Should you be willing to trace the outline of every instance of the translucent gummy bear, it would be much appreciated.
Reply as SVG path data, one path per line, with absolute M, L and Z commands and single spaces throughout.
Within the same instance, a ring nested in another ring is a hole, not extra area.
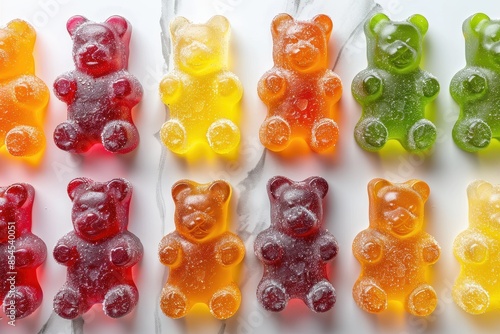
M 367 49 L 368 67 L 356 75 L 352 84 L 352 93 L 356 100 L 361 104 L 363 111 L 362 115 L 355 128 L 354 136 L 357 142 L 363 149 L 370 151 L 380 150 L 388 140 L 393 139 L 398 140 L 405 149 L 412 152 L 426 150 L 434 144 L 436 137 L 436 129 L 434 124 L 425 117 L 425 109 L 427 104 L 436 98 L 439 91 L 439 84 L 435 77 L 419 68 L 423 54 L 422 49 L 423 39 L 428 27 L 428 23 L 425 17 L 417 14 L 412 16 L 403 22 L 393 22 L 385 14 L 377 13 L 365 23 L 365 31 L 367 42 Z
M 281 176 L 277 176 L 269 180 L 267 188 L 271 206 L 271 226 L 259 234 L 256 239 L 254 245 L 255 254 L 264 265 L 264 273 L 257 289 L 257 297 L 262 306 L 267 310 L 277 312 L 282 311 L 290 299 L 301 299 L 312 310 L 316 312 L 325 312 L 331 309 L 336 301 L 336 293 L 327 276 L 326 263 L 337 256 L 338 248 L 336 238 L 323 227 L 323 200 L 328 191 L 328 183 L 322 177 L 312 177 L 300 182 L 296 182 Z
M 74 153 L 83 153 L 89 150 L 93 145 L 101 143 L 106 150 L 115 153 L 126 153 L 135 149 L 139 141 L 139 135 L 131 117 L 131 109 L 138 104 L 142 97 L 142 87 L 136 78 L 127 71 L 129 51 L 129 45 L 132 27 L 128 21 L 120 16 L 112 16 L 103 23 L 92 22 L 81 16 L 74 16 L 67 21 L 67 29 L 73 41 L 73 57 L 76 69 L 58 77 L 54 83 L 54 91 L 57 97 L 68 105 L 68 120 L 58 125 L 54 132 L 54 141 L 60 149 Z
M 170 267 L 169 277 L 162 291 L 160 305 L 162 310 L 168 317 L 175 318 L 183 317 L 195 304 L 200 303 L 207 305 L 213 316 L 219 319 L 225 319 L 231 317 L 239 308 L 241 301 L 241 293 L 233 278 L 233 267 L 241 262 L 245 253 L 244 245 L 238 236 L 228 231 L 227 224 L 227 212 L 231 191 L 230 185 L 224 181 L 217 181 L 206 184 L 201 184 L 188 180 L 180 180 L 172 188 L 172 195 L 175 205 L 175 215 L 174 219 L 176 230 L 162 238 L 159 247 L 159 256 L 161 263 Z
M 160 84 L 160 93 L 162 100 L 169 108 L 170 119 L 162 127 L 160 133 L 162 142 L 173 152 L 179 154 L 184 154 L 191 150 L 198 143 L 208 143 L 215 153 L 224 154 L 231 152 L 238 146 L 240 139 L 240 131 L 236 124 L 239 117 L 236 106 L 242 96 L 242 87 L 238 78 L 228 70 L 228 60 L 230 25 L 226 18 L 218 15 L 213 17 L 204 24 L 194 24 L 183 17 L 177 17 L 170 23 L 170 29 L 173 52 L 173 69 L 162 80 Z
M 41 305 L 43 296 L 41 288 L 37 278 L 36 269 L 45 261 L 47 252 L 45 243 L 38 237 L 31 233 L 32 221 L 32 209 L 35 192 L 33 187 L 28 184 L 19 183 L 6 187 L 0 187 L 0 302 L 7 317 L 7 321 L 23 318 L 31 314 Z
M 494 309 L 500 309 L 500 283 L 499 279 L 500 265 L 500 186 L 496 186 L 484 181 L 475 181 L 468 186 L 469 211 L 469 228 L 458 235 L 454 242 L 453 248 L 454 254 L 461 266 L 460 273 L 452 289 L 452 295 L 455 302 L 468 313 L 475 314 L 481 314 Z
M 42 121 L 44 112 L 49 100 L 49 91 L 44 82 L 34 75 L 35 71 L 33 53 L 36 36 L 35 29 L 25 21 L 17 19 L 8 23 L 6 27 L 0 29 L 0 52 L 1 56 L 0 65 L 0 147 L 5 146 L 10 155 L 26 157 L 35 155 L 43 151 L 46 145 Z
M 427 316 L 433 312 L 437 304 L 437 296 L 435 291 L 428 283 L 428 267 L 436 262 L 440 255 L 440 248 L 435 239 L 423 230 L 424 220 L 424 204 L 431 191 L 425 182 L 417 180 L 411 180 L 404 183 L 392 183 L 383 179 L 373 179 L 368 186 L 370 205 L 370 221 L 369 228 L 362 231 L 355 238 L 352 246 L 354 255 L 361 264 L 361 273 L 353 288 L 353 296 L 355 301 L 360 308 L 368 312 L 377 313 L 386 309 L 389 301 L 399 301 L 409 313 L 418 316 Z
M 133 188 L 129 182 L 123 179 L 114 179 L 108 182 L 95 182 L 86 178 L 78 178 L 71 181 L 68 186 L 68 194 L 73 203 L 72 218 L 74 229 L 58 241 L 54 249 L 53 254 L 56 261 L 61 264 L 67 266 L 67 281 L 54 298 L 54 311 L 63 318 L 72 319 L 86 313 L 95 303 L 102 303 L 104 313 L 110 317 L 115 318 L 123 316 L 132 311 L 138 301 L 138 292 L 132 277 L 132 267 L 139 262 L 143 254 L 143 248 L 139 239 L 127 230 L 129 207 Z
M 273 53 L 274 67 L 263 75 L 258 84 L 258 95 L 268 108 L 268 115 L 260 129 L 260 140 L 265 147 L 273 151 L 281 151 L 287 148 L 292 139 L 299 138 L 304 139 L 313 151 L 322 152 L 334 147 L 338 137 L 338 125 L 333 119 L 333 108 L 342 95 L 342 86 L 340 78 L 328 68 L 328 43 L 333 25 L 331 19 L 325 15 L 319 15 L 308 21 L 297 21 L 287 14 L 279 14 L 273 20 L 271 27 L 273 39 Z
M 463 30 L 466 47 L 466 66 L 455 75 L 450 84 L 450 92 L 453 98 L 460 106 L 460 115 L 452 131 L 454 142 L 462 149 L 472 153 L 488 146 L 492 138 L 500 139 L 500 46 L 498 37 L 500 36 L 500 20 L 492 20 L 486 15 L 482 13 L 477 13 L 466 20 L 463 24 Z

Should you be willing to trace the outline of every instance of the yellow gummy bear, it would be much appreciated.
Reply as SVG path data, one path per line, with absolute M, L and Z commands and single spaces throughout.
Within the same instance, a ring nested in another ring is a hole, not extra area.
M 238 115 L 236 105 L 242 97 L 242 87 L 238 78 L 232 73 L 227 70 L 228 64 L 228 51 L 230 28 L 228 20 L 222 16 L 214 16 L 206 24 L 194 24 L 183 17 L 177 17 L 170 23 L 170 29 L 173 51 L 173 70 L 164 77 L 160 84 L 160 94 L 163 102 L 170 108 L 170 120 L 163 124 L 160 133 L 162 142 L 173 152 L 179 154 L 185 154 L 199 143 L 207 143 L 215 153 L 224 154 L 231 152 L 238 146 L 240 139 L 240 131 L 235 123 Z
M 468 186 L 469 213 L 469 228 L 458 235 L 454 242 L 453 251 L 461 266 L 461 270 L 452 290 L 454 302 L 467 312 L 473 314 L 481 314 L 493 309 L 500 309 L 500 282 L 499 278 L 500 268 L 500 186 L 496 186 L 484 181 L 475 181 Z

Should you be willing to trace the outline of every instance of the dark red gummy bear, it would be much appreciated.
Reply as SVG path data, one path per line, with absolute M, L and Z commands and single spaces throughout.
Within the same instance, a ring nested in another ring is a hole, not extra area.
M 131 24 L 121 16 L 112 16 L 103 23 L 92 22 L 81 16 L 74 16 L 67 21 L 67 29 L 73 40 L 73 57 L 75 65 L 75 70 L 59 76 L 54 83 L 54 91 L 57 97 L 68 105 L 68 120 L 58 125 L 54 133 L 54 140 L 57 146 L 63 150 L 75 153 L 82 153 L 87 151 L 95 144 L 102 143 L 105 149 L 114 153 L 126 153 L 135 149 L 139 141 L 139 135 L 131 117 L 131 109 L 141 101 L 143 91 L 139 81 L 127 71 L 131 30 Z
M 28 184 L 17 183 L 7 187 L 0 187 L 0 305 L 3 305 L 3 309 L 9 320 L 23 318 L 34 312 L 41 304 L 43 297 L 42 291 L 37 278 L 36 269 L 45 261 L 47 252 L 45 243 L 38 237 L 31 233 L 32 219 L 32 208 L 35 192 L 33 187 Z
M 132 268 L 141 258 L 143 254 L 143 248 L 139 239 L 127 230 L 129 206 L 132 193 L 132 187 L 129 182 L 123 179 L 114 179 L 108 182 L 95 182 L 86 178 L 78 178 L 71 181 L 68 186 L 68 194 L 73 202 L 72 217 L 74 229 L 59 240 L 54 249 L 53 254 L 56 261 L 68 267 L 66 283 L 54 298 L 54 311 L 63 318 L 72 319 L 86 312 L 96 303 L 102 303 L 104 312 L 109 316 L 115 318 L 123 316 L 131 311 L 138 302 L 138 292 L 132 277 Z
M 316 312 L 326 312 L 334 306 L 336 299 L 336 293 L 334 288 L 327 278 L 326 262 L 334 259 L 338 251 L 338 247 L 335 237 L 323 227 L 323 199 L 328 191 L 328 182 L 320 177 L 312 177 L 300 182 L 296 182 L 281 176 L 276 176 L 268 181 L 268 193 L 271 204 L 271 227 L 263 231 L 257 236 L 254 246 L 255 254 L 262 262 L 264 266 L 264 273 L 257 290 L 257 297 L 262 306 L 267 310 L 277 312 L 283 310 L 290 299 L 295 298 L 301 299 L 312 310 Z

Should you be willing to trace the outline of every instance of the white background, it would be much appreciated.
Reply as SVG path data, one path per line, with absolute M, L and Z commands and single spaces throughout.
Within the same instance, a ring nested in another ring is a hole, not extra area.
M 209 160 L 203 157 L 189 163 L 163 150 L 155 135 L 167 116 L 157 91 L 158 82 L 166 71 L 162 50 L 160 19 L 162 5 L 159 0 L 26 0 L 20 1 L 0 0 L 0 24 L 4 25 L 13 18 L 23 18 L 35 26 L 38 36 L 35 48 L 36 74 L 50 86 L 58 75 L 73 68 L 71 56 L 71 40 L 65 29 L 67 18 L 78 13 L 98 22 L 116 14 L 125 16 L 133 25 L 129 69 L 144 85 L 144 98 L 133 114 L 141 136 L 140 148 L 127 156 L 118 156 L 97 152 L 81 156 L 73 156 L 56 148 L 51 139 L 53 128 L 66 118 L 65 105 L 52 95 L 47 111 L 45 130 L 49 141 L 40 166 L 31 166 L 19 161 L 0 156 L 0 183 L 29 182 L 36 188 L 33 229 L 47 244 L 49 255 L 39 274 L 45 296 L 43 304 L 34 315 L 16 322 L 16 328 L 7 326 L 5 318 L 0 321 L 0 333 L 37 334 L 46 323 L 43 333 L 220 333 L 276 333 L 497 333 L 500 329 L 500 311 L 481 316 L 469 316 L 451 301 L 450 290 L 459 268 L 452 254 L 452 243 L 456 235 L 468 226 L 466 188 L 471 181 L 480 178 L 500 184 L 500 145 L 496 142 L 480 154 L 470 154 L 457 149 L 451 138 L 451 129 L 458 115 L 458 108 L 447 91 L 452 76 L 465 65 L 464 44 L 461 28 L 462 22 L 473 13 L 483 11 L 493 18 L 500 18 L 500 4 L 492 0 L 458 1 L 436 0 L 378 0 L 384 11 L 394 20 L 403 20 L 415 13 L 423 14 L 429 20 L 429 30 L 425 39 L 425 61 L 422 67 L 437 76 L 442 89 L 429 114 L 438 128 L 438 140 L 433 151 L 418 155 L 409 155 L 393 145 L 379 154 L 365 152 L 356 145 L 352 133 L 361 111 L 350 93 L 350 84 L 355 74 L 366 67 L 365 40 L 361 29 L 351 36 L 352 31 L 373 6 L 370 0 L 303 1 L 283 0 L 177 0 L 177 13 L 199 23 L 216 14 L 226 14 L 232 25 L 231 51 L 232 55 L 231 68 L 241 79 L 245 91 L 242 106 L 242 141 L 240 157 L 236 162 L 223 159 Z M 339 107 L 341 134 L 336 154 L 328 156 L 300 153 L 295 158 L 266 153 L 264 165 L 258 165 L 264 151 L 256 136 L 267 111 L 256 95 L 257 80 L 272 64 L 269 25 L 274 15 L 286 11 L 304 20 L 323 12 L 334 20 L 334 29 L 330 43 L 332 68 L 342 44 L 347 41 L 335 69 L 344 82 L 344 93 Z M 141 239 L 144 245 L 144 257 L 135 272 L 141 299 L 136 310 L 124 319 L 112 320 L 105 317 L 99 307 L 95 307 L 80 320 L 72 323 L 52 315 L 52 298 L 65 280 L 66 268 L 55 263 L 50 254 L 57 240 L 72 228 L 70 217 L 71 204 L 66 192 L 67 182 L 80 175 L 103 181 L 116 177 L 126 177 L 134 186 L 129 229 Z M 199 182 L 208 182 L 223 177 L 233 185 L 232 215 L 233 229 L 241 234 L 248 249 L 240 278 L 243 294 L 243 306 L 234 317 L 224 322 L 217 321 L 208 316 L 189 316 L 181 320 L 167 319 L 158 309 L 158 297 L 167 272 L 157 259 L 157 245 L 163 235 L 173 230 L 173 206 L 169 189 L 180 178 L 190 178 Z M 430 184 L 431 195 L 426 206 L 427 230 L 436 237 L 442 248 L 442 256 L 433 269 L 433 283 L 440 299 L 436 312 L 428 318 L 421 319 L 388 311 L 377 316 L 364 313 L 352 302 L 351 289 L 359 273 L 359 267 L 350 250 L 353 237 L 368 225 L 368 201 L 365 184 L 374 177 L 384 177 L 396 182 L 418 177 Z M 253 253 L 252 245 L 254 236 L 269 223 L 269 207 L 265 186 L 267 179 L 278 173 L 299 181 L 314 174 L 325 177 L 330 182 L 326 226 L 339 240 L 340 254 L 331 267 L 331 279 L 338 293 L 335 310 L 319 315 L 314 313 L 297 303 L 280 314 L 268 314 L 256 303 L 255 292 L 262 270 Z M 164 2 L 167 21 L 171 16 L 174 2 Z

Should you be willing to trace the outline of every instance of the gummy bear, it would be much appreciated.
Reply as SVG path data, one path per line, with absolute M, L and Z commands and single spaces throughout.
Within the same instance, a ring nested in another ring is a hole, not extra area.
M 368 68 L 357 74 L 352 82 L 352 94 L 361 105 L 363 109 L 363 113 L 355 128 L 354 136 L 359 146 L 368 151 L 376 151 L 381 149 L 389 139 L 397 139 L 405 149 L 412 152 L 416 152 L 428 149 L 434 144 L 436 137 L 436 129 L 434 124 L 425 117 L 425 108 L 428 103 L 435 99 L 439 91 L 439 84 L 435 77 L 419 68 L 422 55 L 422 45 L 424 36 L 428 28 L 428 23 L 424 16 L 417 14 L 412 16 L 403 22 L 393 22 L 384 14 L 378 13 L 365 23 L 365 32 L 367 40 L 367 48 Z
M 238 116 L 236 106 L 242 96 L 242 87 L 238 78 L 228 70 L 228 56 L 230 25 L 225 17 L 218 15 L 213 17 L 206 24 L 194 24 L 183 17 L 177 17 L 170 23 L 170 30 L 173 49 L 173 70 L 164 77 L 160 84 L 160 94 L 163 102 L 169 107 L 170 119 L 163 124 L 160 133 L 162 142 L 173 152 L 179 154 L 184 154 L 191 150 L 198 143 L 208 143 L 214 152 L 218 154 L 225 154 L 231 152 L 238 146 L 240 139 L 240 131 L 235 123 Z
M 320 177 L 312 177 L 300 182 L 296 182 L 281 176 L 277 176 L 269 180 L 267 188 L 271 206 L 271 226 L 259 234 L 256 239 L 254 245 L 255 254 L 264 265 L 264 273 L 257 289 L 257 297 L 262 306 L 267 310 L 277 312 L 282 311 L 290 299 L 295 298 L 301 299 L 312 310 L 316 312 L 325 312 L 331 309 L 336 301 L 336 293 L 327 276 L 326 263 L 336 257 L 338 250 L 337 240 L 323 226 L 323 200 L 328 191 L 328 182 Z
M 231 188 L 229 184 L 221 180 L 206 184 L 201 184 L 188 180 L 180 180 L 172 188 L 172 194 L 175 204 L 175 231 L 163 237 L 159 245 L 159 260 L 165 265 L 170 267 L 169 277 L 162 291 L 160 305 L 162 310 L 168 317 L 175 318 L 183 317 L 195 304 L 200 303 L 207 304 L 213 316 L 219 319 L 225 319 L 231 317 L 238 309 L 241 302 L 241 293 L 232 276 L 232 268 L 241 262 L 245 253 L 245 248 L 240 238 L 227 230 L 227 212 L 228 204 L 231 194 Z
M 450 92 L 453 98 L 461 107 L 460 115 L 453 129 L 452 135 L 457 146 L 466 151 L 473 152 L 477 151 L 488 146 L 492 138 L 500 139 L 500 110 L 499 106 L 500 100 L 500 87 L 498 83 L 500 79 L 500 50 L 498 40 L 500 32 L 500 20 L 492 20 L 486 15 L 482 13 L 477 13 L 466 20 L 462 26 L 466 44 L 466 57 L 467 65 L 454 76 L 450 84 Z
M 430 192 L 429 186 L 424 182 L 419 180 L 411 180 L 404 183 L 392 183 L 383 179 L 373 179 L 368 186 L 368 190 L 370 202 L 370 223 L 369 228 L 362 231 L 355 238 L 352 246 L 354 255 L 361 264 L 362 269 L 359 277 L 353 288 L 353 296 L 355 301 L 360 308 L 368 312 L 377 313 L 386 309 L 389 301 L 397 301 L 403 304 L 408 312 L 417 316 L 427 316 L 433 312 L 437 304 L 437 296 L 435 290 L 429 285 L 427 275 L 429 266 L 437 261 L 440 255 L 440 248 L 435 239 L 423 230 L 424 218 L 424 204 L 428 197 Z
M 123 179 L 114 179 L 108 182 L 95 182 L 86 178 L 77 178 L 68 183 L 68 194 L 73 203 L 72 218 L 74 229 L 58 241 L 54 249 L 53 254 L 56 261 L 61 264 L 67 266 L 67 281 L 54 298 L 54 309 L 57 314 L 66 319 L 73 319 L 85 313 L 96 303 L 102 303 L 105 314 L 113 318 L 121 317 L 132 311 L 138 301 L 138 292 L 132 277 L 132 267 L 139 262 L 143 254 L 143 248 L 139 239 L 127 230 L 129 206 L 132 193 L 132 187 L 129 182 Z
M 5 146 L 8 152 L 14 156 L 29 157 L 42 152 L 45 147 L 45 137 L 43 131 L 42 118 L 49 99 L 49 90 L 43 81 L 34 75 L 34 59 L 32 54 L 36 37 L 36 33 L 33 27 L 23 20 L 17 19 L 12 21 L 4 28 L 0 29 L 0 51 L 1 55 L 0 68 L 0 147 Z
M 496 186 L 484 181 L 475 181 L 468 186 L 469 211 L 469 228 L 458 235 L 454 242 L 453 248 L 454 254 L 461 266 L 461 271 L 452 289 L 452 295 L 455 302 L 468 313 L 475 314 L 481 314 L 494 309 L 500 309 L 500 283 L 498 279 L 498 274 L 500 270 L 500 186 Z
M 121 16 L 112 16 L 103 23 L 92 22 L 81 16 L 74 16 L 67 21 L 67 29 L 73 41 L 73 57 L 76 69 L 59 76 L 54 83 L 54 91 L 57 97 L 68 105 L 68 120 L 58 125 L 54 132 L 54 141 L 60 149 L 74 153 L 84 153 L 97 143 L 102 143 L 105 149 L 114 153 L 128 153 L 137 147 L 139 140 L 139 135 L 131 117 L 131 109 L 138 104 L 142 97 L 142 87 L 136 78 L 127 71 L 131 30 L 131 24 Z
M 38 237 L 31 233 L 32 221 L 32 209 L 35 192 L 30 184 L 18 183 L 7 187 L 0 187 L 0 302 L 8 319 L 13 320 L 25 317 L 34 312 L 42 303 L 43 294 L 37 278 L 36 269 L 45 261 L 47 252 L 45 243 Z
M 338 125 L 333 119 L 333 108 L 342 95 L 342 86 L 340 78 L 332 71 L 328 69 L 328 43 L 333 24 L 330 18 L 325 15 L 319 15 L 308 21 L 297 21 L 287 14 L 279 14 L 273 19 L 271 29 L 273 40 L 273 53 L 274 67 L 263 75 L 258 84 L 258 95 L 268 108 L 268 115 L 260 129 L 260 140 L 265 147 L 273 151 L 281 151 L 287 148 L 293 138 L 301 138 L 307 142 L 311 149 L 317 152 L 323 152 L 334 147 L 338 137 Z

